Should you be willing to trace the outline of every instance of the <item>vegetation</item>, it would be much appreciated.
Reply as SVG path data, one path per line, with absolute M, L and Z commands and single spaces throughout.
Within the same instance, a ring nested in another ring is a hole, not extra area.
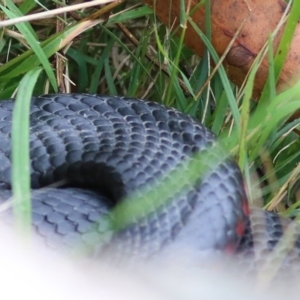
M 0 99 L 5 99 L 17 95 L 22 100 L 30 99 L 31 92 L 35 95 L 47 93 L 66 92 L 91 93 L 120 95 L 153 100 L 178 109 L 197 118 L 215 133 L 223 142 L 239 163 L 245 175 L 251 201 L 261 200 L 261 205 L 277 210 L 289 216 L 296 216 L 298 212 L 299 175 L 300 145 L 298 126 L 300 119 L 289 120 L 290 116 L 300 107 L 300 84 L 280 94 L 276 93 L 275 84 L 283 61 L 273 57 L 272 38 L 258 57 L 243 87 L 239 89 L 229 81 L 216 53 L 210 43 L 210 36 L 199 31 L 199 35 L 206 44 L 208 51 L 201 60 L 182 44 L 184 32 L 178 36 L 161 25 L 148 7 L 135 1 L 119 1 L 106 6 L 81 9 L 49 18 L 20 23 L 1 28 L 0 53 Z M 14 116 L 15 129 L 13 142 L 14 156 L 14 197 L 29 195 L 27 171 L 28 161 L 26 155 L 27 144 L 25 131 L 27 127 L 23 106 Z M 32 0 L 26 0 L 19 5 L 14 4 L 11 0 L 5 0 L 6 6 L 1 5 L 3 19 L 10 19 L 30 13 L 52 10 L 57 7 L 65 7 L 65 3 L 48 1 L 43 4 Z M 260 62 L 262 55 L 268 55 L 270 63 L 269 78 L 259 102 L 251 100 L 251 91 L 256 69 Z M 30 208 L 21 205 L 21 212 L 16 214 L 28 221 Z M 286 30 L 284 37 L 286 43 L 293 37 L 293 31 Z M 183 24 L 189 22 L 196 27 L 191 18 L 183 13 Z M 298 20 L 299 15 L 291 12 L 289 20 Z M 211 67 L 211 59 L 217 67 Z M 206 20 L 209 27 L 209 13 Z

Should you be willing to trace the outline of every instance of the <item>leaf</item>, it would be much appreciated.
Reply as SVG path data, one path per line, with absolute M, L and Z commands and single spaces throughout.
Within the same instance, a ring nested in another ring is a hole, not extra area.
M 239 86 L 242 86 L 248 74 L 254 60 L 261 50 L 267 43 L 270 35 L 275 32 L 273 43 L 273 47 L 275 52 L 280 42 L 279 50 L 281 55 L 277 56 L 275 66 L 277 75 L 281 67 L 277 62 L 281 60 L 281 65 L 285 58 L 284 50 L 290 48 L 278 82 L 278 87 L 280 90 L 293 85 L 300 75 L 300 24 L 298 23 L 295 29 L 295 23 L 299 18 L 300 12 L 299 8 L 300 0 L 293 1 L 293 7 L 291 11 L 291 18 L 288 22 L 287 32 L 284 32 L 284 14 L 288 5 L 282 0 L 271 0 L 259 1 L 251 0 L 243 1 L 229 0 L 225 1 L 221 0 L 210 1 L 211 19 L 211 35 L 212 45 L 220 57 L 224 54 L 239 28 L 243 24 L 242 28 L 226 56 L 224 63 L 225 68 L 230 79 Z M 184 30 L 180 27 L 180 17 L 181 0 L 144 0 L 154 11 L 162 22 L 170 27 L 179 34 Z M 190 17 L 204 34 L 206 31 L 206 22 L 204 1 L 189 0 L 185 0 L 185 7 L 191 2 L 191 10 Z M 206 50 L 206 46 L 202 38 L 200 38 L 193 26 L 187 24 L 185 35 L 185 44 L 189 47 L 202 58 Z M 262 62 L 256 74 L 253 90 L 253 95 L 257 97 L 260 95 L 268 76 L 268 57 L 266 56 Z M 289 47 L 290 37 L 294 37 Z
M 12 181 L 13 203 L 13 211 L 15 219 L 15 223 L 18 231 L 27 234 L 30 232 L 31 224 L 31 210 L 30 187 L 29 139 L 29 126 L 30 104 L 33 90 L 39 75 L 42 70 L 40 67 L 27 73 L 20 82 L 17 95 L 13 113 L 12 126 Z

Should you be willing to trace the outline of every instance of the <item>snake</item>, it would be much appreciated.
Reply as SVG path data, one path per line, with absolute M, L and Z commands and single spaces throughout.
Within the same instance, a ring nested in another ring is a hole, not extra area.
M 98 255 L 112 248 L 120 256 L 126 256 L 147 260 L 164 253 L 171 253 L 183 247 L 196 253 L 215 252 L 225 253 L 234 257 L 243 257 L 242 261 L 251 265 L 258 264 L 278 245 L 286 230 L 293 223 L 275 213 L 249 208 L 248 198 L 242 173 L 234 159 L 230 156 L 211 131 L 191 116 L 154 102 L 118 96 L 79 94 L 52 94 L 32 98 L 30 109 L 30 127 L 29 131 L 32 229 L 47 246 L 53 249 L 83 245 Z M 11 133 L 14 99 L 0 100 L 0 203 L 5 203 L 12 195 L 12 175 Z M 295 229 L 292 245 L 282 263 L 282 268 L 299 260 L 300 247 L 299 230 Z M 1 212 L 1 222 L 10 225 L 14 222 L 11 208 Z M 64 182 L 58 187 L 50 186 L 58 182 Z

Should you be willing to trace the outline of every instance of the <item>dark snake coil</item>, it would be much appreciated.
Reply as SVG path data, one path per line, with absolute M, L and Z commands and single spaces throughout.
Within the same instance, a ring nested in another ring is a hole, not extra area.
M 214 135 L 196 120 L 176 110 L 155 103 L 122 97 L 98 96 L 79 94 L 57 94 L 41 96 L 32 99 L 30 118 L 30 143 L 32 202 L 32 217 L 33 227 L 41 238 L 51 247 L 70 246 L 80 243 L 96 249 L 106 228 L 101 222 L 101 218 L 109 219 L 111 209 L 123 200 L 134 195 L 137 200 L 133 204 L 143 209 L 134 217 L 125 209 L 122 213 L 129 222 L 112 234 L 109 244 L 114 245 L 122 255 L 130 255 L 148 258 L 164 251 L 185 247 L 197 252 L 206 251 L 223 251 L 246 257 L 254 257 L 254 245 L 258 243 L 262 244 L 257 261 L 273 249 L 282 235 L 289 221 L 281 221 L 278 215 L 254 210 L 250 215 L 254 219 L 250 220 L 247 200 L 241 173 L 235 162 L 219 147 Z M 11 121 L 14 104 L 12 100 L 0 101 L 0 195 L 2 203 L 11 196 Z M 164 201 L 156 200 L 160 198 L 161 187 L 176 175 L 183 188 L 176 190 L 176 183 L 167 187 L 173 194 L 165 196 Z M 295 260 L 299 260 L 300 242 L 296 233 L 293 249 L 284 260 L 283 265 L 288 265 Z M 197 166 L 200 176 L 190 183 L 187 179 L 188 169 L 190 165 Z M 67 188 L 56 189 L 50 188 L 41 188 L 61 180 L 67 182 Z M 11 212 L 7 211 L 1 214 L 5 222 L 12 222 Z M 141 191 L 151 191 L 153 198 L 144 199 Z M 258 232 L 258 237 L 251 233 L 254 229 Z

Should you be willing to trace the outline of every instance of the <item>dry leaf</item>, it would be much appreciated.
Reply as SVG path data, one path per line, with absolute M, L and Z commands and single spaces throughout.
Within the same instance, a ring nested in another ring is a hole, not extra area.
M 211 0 L 211 15 L 212 43 L 220 57 L 221 57 L 238 30 L 242 27 L 224 61 L 224 64 L 230 79 L 239 86 L 241 86 L 255 58 L 267 41 L 269 36 L 275 29 L 279 23 L 283 15 L 286 8 L 286 3 L 282 0 L 266 0 L 262 1 L 252 0 Z M 298 77 L 300 72 L 300 25 L 298 24 L 292 44 L 278 83 L 278 89 L 282 89 L 293 84 Z M 143 1 L 153 8 L 161 21 L 167 25 L 172 24 L 172 28 L 178 28 L 179 24 L 179 18 L 180 0 L 146 0 Z M 201 57 L 206 49 L 198 34 L 192 28 L 190 24 L 188 24 L 185 37 L 185 44 Z M 268 71 L 268 62 L 265 58 L 257 73 L 254 86 L 253 97 L 259 97 L 267 77 Z M 197 4 L 199 8 L 191 15 L 194 21 L 204 33 L 205 31 L 205 14 L 204 5 L 199 7 L 199 1 L 191 0 L 185 0 L 185 6 L 191 5 L 191 11 Z M 274 40 L 274 49 L 276 50 L 282 34 L 283 28 L 280 28 Z

